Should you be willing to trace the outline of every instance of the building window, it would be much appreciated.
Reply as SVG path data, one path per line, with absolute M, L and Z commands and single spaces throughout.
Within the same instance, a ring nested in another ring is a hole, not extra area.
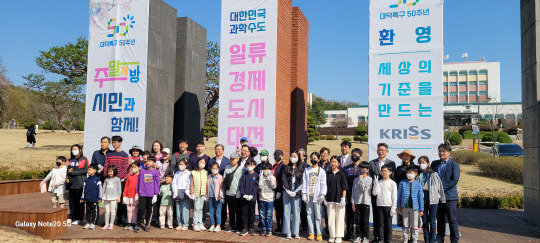
M 332 118 L 336 118 L 336 114 L 332 114 L 331 116 Z
M 358 116 L 358 121 L 361 122 L 365 121 L 366 120 L 365 116 Z
M 479 85 L 486 85 L 489 83 L 486 81 L 479 81 Z
M 457 86 L 457 82 L 451 82 L 450 81 L 449 86 Z
M 469 91 L 469 95 L 477 95 L 477 92 L 475 91 Z
M 464 82 L 459 82 L 459 86 L 467 86 L 467 82 L 466 81 Z
M 451 92 L 450 91 L 449 96 L 457 96 L 457 92 Z
M 477 75 L 477 71 L 475 70 L 471 70 L 470 72 L 469 70 L 469 75 Z
M 328 118 L 328 114 L 324 114 L 324 117 L 327 118 Z
M 476 86 L 477 85 L 477 81 L 471 81 L 470 80 L 469 85 L 473 85 Z
M 448 86 L 448 83 L 447 82 L 443 82 L 443 86 Z
M 483 95 L 487 96 L 488 94 L 488 92 L 486 91 L 479 91 L 479 95 Z
M 457 76 L 457 72 L 451 72 L 450 71 L 449 76 Z
M 488 73 L 488 71 L 486 70 L 480 70 L 479 73 L 479 75 L 487 75 Z
M 459 96 L 467 96 L 467 93 L 465 92 L 461 92 L 460 91 Z

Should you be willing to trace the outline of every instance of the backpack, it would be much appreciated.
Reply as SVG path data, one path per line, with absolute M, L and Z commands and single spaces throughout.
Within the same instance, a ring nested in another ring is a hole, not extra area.
M 235 170 L 232 171 L 234 172 L 227 174 L 227 175 L 224 180 L 223 183 L 225 190 L 229 190 L 232 183 L 232 181 L 234 177 L 234 175 L 236 171 L 240 166 L 237 166 Z
M 32 134 L 29 128 L 26 133 L 26 136 L 31 136 Z

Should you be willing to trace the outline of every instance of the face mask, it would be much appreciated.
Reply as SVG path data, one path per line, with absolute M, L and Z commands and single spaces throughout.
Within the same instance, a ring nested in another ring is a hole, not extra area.
M 314 165 L 318 164 L 318 161 L 316 160 L 311 160 L 311 164 Z
M 255 169 L 252 167 L 247 167 L 248 171 L 251 172 Z
M 359 161 L 360 157 L 355 155 L 351 157 L 352 161 L 355 162 Z
M 425 170 L 427 168 L 427 164 L 420 164 L 420 168 L 423 170 Z
M 280 160 L 281 162 L 281 157 L 279 156 L 274 156 L 274 160 L 279 162 Z
M 363 175 L 367 173 L 368 172 L 364 170 L 360 170 L 360 174 Z
M 214 175 L 218 173 L 220 171 L 218 170 L 212 170 L 212 172 Z
M 186 167 L 184 166 L 179 166 L 179 169 L 182 171 L 184 171 Z
M 59 166 L 61 165 L 61 162 L 56 162 L 56 165 Z
M 72 150 L 72 152 L 73 156 L 77 156 L 79 153 L 79 151 L 77 150 Z
M 297 163 L 298 159 L 296 158 L 291 158 L 290 160 L 293 164 Z
M 407 173 L 407 178 L 410 180 L 415 178 L 415 175 L 411 173 Z
M 205 164 L 199 164 L 199 168 L 203 169 L 205 166 Z
M 266 161 L 268 160 L 268 156 L 261 156 L 261 161 L 267 162 Z

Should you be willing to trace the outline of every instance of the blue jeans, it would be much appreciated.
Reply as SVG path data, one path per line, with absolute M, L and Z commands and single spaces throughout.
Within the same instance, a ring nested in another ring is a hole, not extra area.
M 307 219 L 309 230 L 309 234 L 316 234 L 320 235 L 322 234 L 321 227 L 322 222 L 321 215 L 321 205 L 316 202 L 313 201 L 316 200 L 313 196 L 309 196 L 309 198 L 306 204 Z
M 261 201 L 260 200 L 259 209 L 259 216 L 260 220 L 262 223 L 262 228 L 263 232 L 265 230 L 272 231 L 273 215 L 273 210 L 274 202 L 270 201 L 271 202 Z
M 300 213 L 301 208 L 300 207 L 300 199 L 298 195 L 292 199 L 285 191 L 283 194 L 284 213 L 283 224 L 283 234 L 290 234 L 299 235 Z M 291 223 L 291 212 L 292 214 L 292 226 Z
M 190 208 L 190 199 L 185 196 L 184 195 L 184 199 L 179 200 L 175 202 L 176 207 L 177 219 L 179 227 L 181 225 L 186 227 L 189 226 Z
M 203 197 L 202 196 L 198 196 L 194 202 L 193 219 L 193 225 L 196 226 L 202 226 L 203 224 L 202 220 L 203 214 L 203 209 L 205 202 Z
M 422 217 L 422 223 L 423 221 L 422 227 L 423 229 L 424 239 L 426 243 L 434 243 L 436 238 L 436 219 L 438 204 L 429 205 L 429 201 L 424 203 L 424 213 Z
M 445 221 L 447 219 L 449 224 L 450 230 L 450 239 L 452 243 L 459 241 L 459 235 L 457 219 L 457 200 L 452 200 L 450 201 L 446 201 L 446 203 L 439 203 L 437 213 L 437 240 L 444 243 L 445 229 L 446 226 Z
M 217 200 L 213 197 L 211 197 L 209 198 L 208 207 L 209 215 L 211 223 L 212 226 L 216 225 L 221 224 L 221 210 L 222 204 L 221 200 Z

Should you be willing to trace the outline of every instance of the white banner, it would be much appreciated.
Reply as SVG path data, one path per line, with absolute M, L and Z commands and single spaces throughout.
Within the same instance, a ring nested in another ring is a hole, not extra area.
M 259 151 L 263 149 L 274 152 L 275 142 L 276 76 L 277 46 L 277 20 L 278 4 L 277 0 L 222 0 L 220 76 L 220 98 L 218 142 L 225 146 L 225 153 L 228 157 L 239 145 L 240 138 L 246 137 L 250 146 L 258 147 Z
M 442 72 L 443 58 L 443 0 L 432 0 L 388 1 L 370 0 L 369 54 L 369 160 L 377 159 L 377 143 L 385 143 L 389 145 L 389 151 L 388 158 L 395 161 L 398 165 L 402 162 L 396 155 L 405 149 L 411 149 L 417 157 L 424 155 L 433 160 L 438 158 L 437 149 L 438 145 L 444 141 L 443 128 L 444 123 L 443 114 Z
M 90 0 L 90 7 L 88 61 L 88 78 L 87 82 L 84 145 L 84 154 L 90 159 L 92 152 L 100 148 L 100 137 L 118 135 L 123 137 L 122 147 L 126 152 L 133 145 L 144 147 L 146 103 L 147 77 L 148 30 L 149 16 L 149 0 Z

